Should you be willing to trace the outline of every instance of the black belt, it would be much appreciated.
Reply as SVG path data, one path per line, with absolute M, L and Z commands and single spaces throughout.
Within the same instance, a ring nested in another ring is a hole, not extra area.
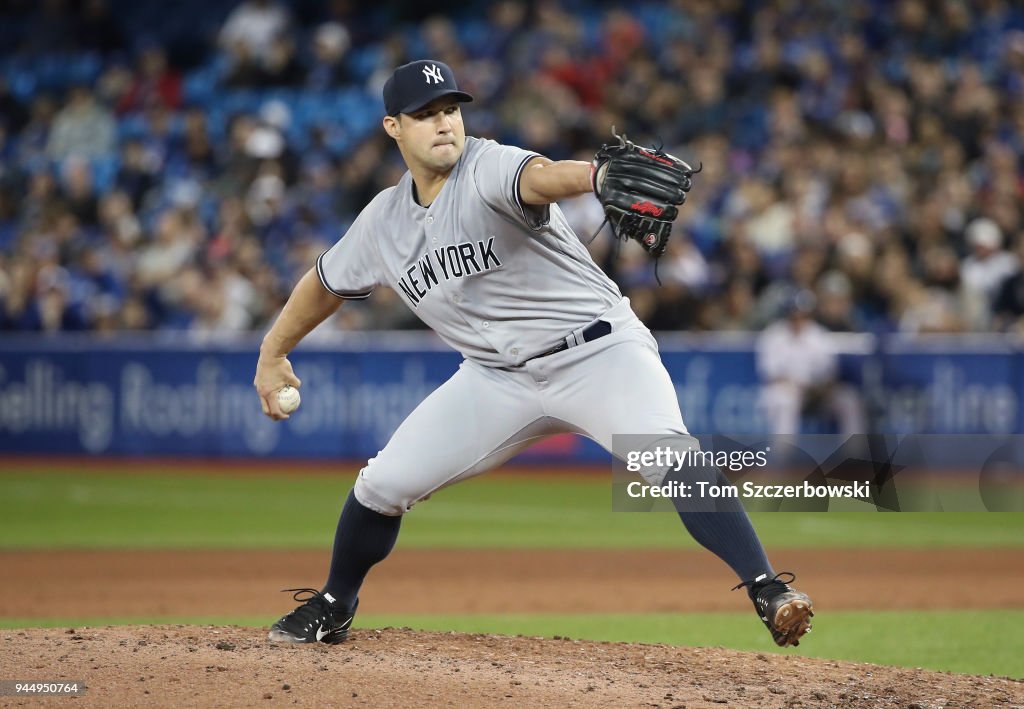
M 583 330 L 581 336 L 583 342 L 591 342 L 607 335 L 612 332 L 611 324 L 602 320 L 598 320 Z M 523 363 L 536 359 L 548 356 L 571 348 L 566 337 L 557 345 L 550 349 L 533 356 L 524 361 Z

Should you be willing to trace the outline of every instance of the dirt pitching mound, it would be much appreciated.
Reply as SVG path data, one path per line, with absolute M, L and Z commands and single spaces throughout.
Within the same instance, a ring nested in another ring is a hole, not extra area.
M 718 649 L 413 631 L 408 629 L 359 630 L 342 646 L 272 646 L 264 641 L 264 629 L 229 627 L 165 625 L 96 628 L 8 630 L 0 632 L 0 648 L 5 678 L 27 680 L 83 680 L 88 690 L 76 699 L 52 698 L 44 703 L 73 702 L 73 706 L 228 706 L 519 707 L 895 707 L 1010 707 L 1024 703 L 1024 683 L 1004 678 L 982 677 Z M 38 705 L 40 698 L 0 697 L 2 706 Z

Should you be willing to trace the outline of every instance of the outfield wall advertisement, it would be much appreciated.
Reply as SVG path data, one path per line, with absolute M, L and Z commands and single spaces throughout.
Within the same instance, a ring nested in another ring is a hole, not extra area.
M 189 343 L 123 339 L 100 342 L 75 338 L 0 340 L 0 451 L 30 453 L 190 456 L 264 456 L 363 459 L 376 453 L 408 412 L 457 368 L 461 357 L 441 346 L 433 336 L 410 333 L 353 336 L 337 342 L 317 342 L 294 353 L 291 359 L 304 384 L 302 409 L 287 422 L 275 423 L 264 417 L 251 384 L 258 343 L 247 341 Z M 910 341 L 847 336 L 840 344 L 843 377 L 860 391 L 874 431 L 888 433 L 1023 434 L 1024 360 L 1019 349 L 1002 340 Z M 660 339 L 663 359 L 675 383 L 685 421 L 692 432 L 738 434 L 767 432 L 757 406 L 759 390 L 751 336 L 671 336 Z M 606 455 L 592 442 L 573 437 L 557 437 L 536 447 L 526 458 L 582 462 L 606 460 Z M 830 422 L 810 420 L 809 432 L 829 432 Z

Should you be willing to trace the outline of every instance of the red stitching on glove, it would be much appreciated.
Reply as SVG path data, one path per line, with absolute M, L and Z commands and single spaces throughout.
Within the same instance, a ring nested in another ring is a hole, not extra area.
M 640 214 L 644 214 L 656 217 L 660 217 L 665 210 L 648 201 L 634 202 L 630 207 L 632 211 Z
M 671 166 L 675 166 L 675 163 L 671 160 L 667 158 L 660 156 L 638 147 L 637 152 L 642 155 L 665 165 Z

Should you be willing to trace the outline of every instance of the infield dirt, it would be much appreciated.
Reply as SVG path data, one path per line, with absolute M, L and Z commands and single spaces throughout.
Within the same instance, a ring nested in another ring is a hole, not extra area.
M 5 673 L 25 678 L 58 667 L 61 678 L 84 679 L 88 689 L 81 697 L 44 699 L 45 704 L 70 703 L 75 707 L 180 706 L 493 707 L 765 707 L 898 707 L 902 709 L 944 707 L 1013 707 L 1024 703 L 1024 683 L 1011 680 L 717 649 L 447 633 L 422 633 L 406 629 L 358 630 L 341 646 L 269 647 L 262 629 L 227 627 L 151 626 L 0 631 Z M 41 700 L 3 697 L 0 706 L 38 705 Z
M 153 706 L 524 707 L 897 707 L 901 708 L 1024 707 L 1024 681 L 718 649 L 413 631 L 406 629 L 354 630 L 349 642 L 339 646 L 274 647 L 265 643 L 265 628 L 161 625 L 0 631 L 0 665 L 3 677 L 83 679 L 90 689 L 76 699 L 0 697 L 0 706 L 55 704 L 96 707 Z M 750 610 L 745 596 L 727 591 L 734 579 L 722 563 L 704 551 L 630 551 L 400 550 L 372 573 L 362 594 L 361 613 L 456 613 Z M 0 560 L 6 575 L 0 589 L 0 617 L 19 618 L 266 614 L 268 624 L 295 605 L 279 588 L 319 584 L 329 555 L 326 551 L 163 551 L 3 551 Z M 819 610 L 878 608 L 1019 608 L 1024 606 L 1024 550 L 777 551 L 776 566 L 799 570 Z M 971 584 L 948 584 L 950 568 Z
M 736 582 L 727 566 L 708 552 L 697 550 L 430 550 L 399 548 L 382 564 L 372 570 L 360 597 L 360 613 L 425 614 L 752 611 L 744 593 L 728 591 Z M 47 618 L 266 615 L 270 623 L 295 605 L 290 597 L 279 589 L 321 585 L 330 559 L 327 550 L 181 550 L 0 551 L 4 580 L 0 587 L 0 618 Z M 1024 608 L 1024 549 L 772 550 L 776 568 L 798 572 L 798 584 L 822 610 Z M 970 583 L 949 583 L 951 570 Z

